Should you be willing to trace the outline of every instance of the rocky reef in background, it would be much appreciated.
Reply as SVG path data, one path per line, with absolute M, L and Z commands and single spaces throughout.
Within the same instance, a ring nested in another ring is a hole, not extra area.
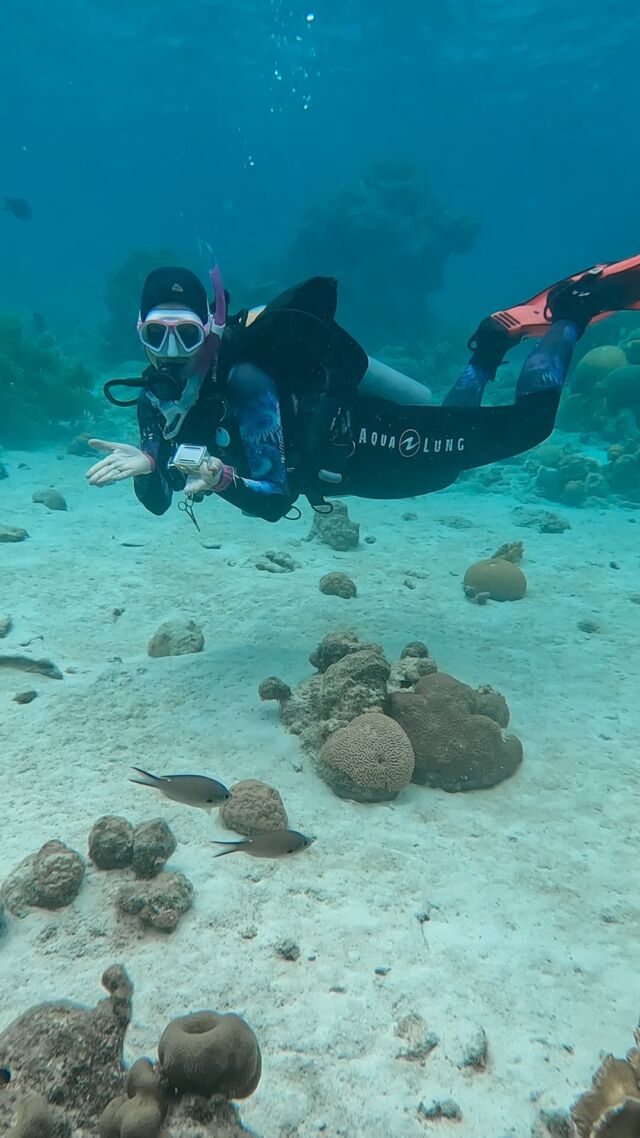
M 3 314 L 0 318 L 0 397 L 2 401 L 2 415 L 0 419 L 0 443 L 20 447 L 41 443 L 59 437 L 61 423 L 74 431 L 98 410 L 98 401 L 93 393 L 94 377 L 80 360 L 67 357 L 49 332 L 29 332 L 18 317 Z
M 442 286 L 445 263 L 450 256 L 471 250 L 480 228 L 475 218 L 446 209 L 426 182 L 421 167 L 411 162 L 388 160 L 372 164 L 354 184 L 341 188 L 307 209 L 283 259 L 283 268 L 292 279 L 318 273 L 336 276 L 340 283 L 340 320 L 375 353 L 386 343 L 409 342 L 429 324 L 427 296 Z

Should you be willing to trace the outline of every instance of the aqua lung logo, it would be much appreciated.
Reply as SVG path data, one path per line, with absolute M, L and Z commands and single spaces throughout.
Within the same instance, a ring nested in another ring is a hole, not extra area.
M 417 430 L 407 429 L 398 437 L 394 434 L 381 431 L 370 431 L 364 427 L 359 431 L 358 444 L 386 450 L 396 450 L 403 457 L 408 459 L 421 454 L 429 455 L 459 453 L 463 452 L 465 448 L 465 437 L 437 437 L 427 436 L 423 438 Z
M 403 432 L 398 441 L 398 452 L 404 457 L 412 457 L 418 453 L 420 449 L 421 439 L 420 435 L 416 432 L 411 430 L 407 430 Z

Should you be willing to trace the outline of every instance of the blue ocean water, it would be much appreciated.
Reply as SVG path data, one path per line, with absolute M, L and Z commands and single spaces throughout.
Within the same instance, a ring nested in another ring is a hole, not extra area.
M 639 1131 L 640 1062 L 633 1051 L 602 1098 L 569 1115 L 605 1054 L 628 1052 L 637 1020 L 637 863 L 638 506 L 640 502 L 640 316 L 624 310 L 580 336 L 552 438 L 468 471 L 442 493 L 397 495 L 380 474 L 388 455 L 463 453 L 470 433 L 417 427 L 409 412 L 397 429 L 360 424 L 355 440 L 370 455 L 371 491 L 346 498 L 351 529 L 336 506 L 327 533 L 305 500 L 275 526 L 215 497 L 155 518 L 125 485 L 88 486 L 88 435 L 138 448 L 135 412 L 107 405 L 101 385 L 114 376 L 137 376 L 147 362 L 136 333 L 140 284 L 150 269 L 174 261 L 206 278 L 215 255 L 231 294 L 231 310 L 265 304 L 293 282 L 318 273 L 339 278 L 338 320 L 374 355 L 441 400 L 468 360 L 467 340 L 482 318 L 590 265 L 635 256 L 637 249 L 636 133 L 638 13 L 636 6 L 461 0 L 396 6 L 285 2 L 92 3 L 4 1 L 0 42 L 1 144 L 0 215 L 0 770 L 6 790 L 0 879 L 0 1001 L 0 1131 L 36 1091 L 80 1138 L 89 1138 L 123 1075 L 81 1093 L 53 1086 L 53 1066 L 37 1067 L 32 1036 L 5 1032 L 33 1004 L 66 998 L 93 1007 L 105 967 L 122 960 L 134 983 L 134 1011 L 123 1059 L 152 1055 L 168 1020 L 204 1008 L 243 1016 L 263 1050 L 262 1083 L 239 1107 L 243 1123 L 263 1138 L 416 1136 L 454 1129 L 464 1138 L 580 1138 Z M 129 865 L 103 872 L 86 839 L 97 817 L 124 816 L 134 827 L 161 818 L 176 840 L 158 894 L 139 900 L 140 879 Z M 230 787 L 255 778 L 274 790 L 245 789 L 251 826 L 129 784 L 130 769 L 208 774 Z M 57 907 L 19 890 L 11 871 L 53 839 L 79 852 L 80 892 Z M 214 857 L 211 843 L 284 827 L 275 792 L 283 796 L 286 826 L 315 840 L 294 858 Z M 169 1113 L 166 1138 L 239 1138 L 240 1122 L 204 1106 L 204 1094 Z M 256 482 L 282 458 L 282 430 L 268 419 L 249 422 Z M 486 391 L 487 410 L 511 403 L 528 346 L 517 345 Z M 339 764 L 352 745 L 355 769 L 375 754 L 388 782 L 356 792 Z M 354 745 L 338 734 L 364 711 L 395 735 Z M 447 676 L 467 685 L 446 720 Z M 289 693 L 277 705 L 260 686 L 276 677 Z M 409 752 L 430 773 L 403 775 Z M 565 379 L 555 355 L 544 382 Z M 465 775 L 443 776 L 453 753 Z M 487 774 L 485 738 L 499 749 Z

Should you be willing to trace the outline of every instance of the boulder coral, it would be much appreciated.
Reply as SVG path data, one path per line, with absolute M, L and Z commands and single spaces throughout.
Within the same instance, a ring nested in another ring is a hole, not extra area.
M 439 671 L 425 644 L 417 640 L 405 646 L 399 659 L 388 663 L 380 646 L 359 641 L 356 634 L 349 630 L 328 634 L 309 657 L 319 672 L 303 680 L 279 705 L 281 721 L 312 754 L 319 773 L 337 795 L 370 802 L 393 799 L 409 780 L 453 791 L 491 787 L 512 775 L 522 761 L 523 749 L 517 737 L 503 734 L 509 723 L 509 710 L 504 696 L 487 685 L 475 689 Z M 503 562 L 509 568 L 518 568 L 508 561 Z
M 616 369 L 625 366 L 628 362 L 626 354 L 623 349 L 617 346 L 608 344 L 596 347 L 588 351 L 579 361 L 573 370 L 570 379 L 571 390 L 576 393 L 590 392 L 604 382 L 609 374 Z
M 214 1095 L 220 1095 L 227 1099 L 244 1099 L 255 1091 L 261 1077 L 261 1054 L 257 1039 L 245 1021 L 235 1014 L 220 1015 L 212 1011 L 202 1011 L 173 1020 L 164 1031 L 158 1046 L 158 1053 L 164 1076 L 170 1088 L 180 1094 L 192 1093 L 208 1098 Z
M 50 1107 L 44 1096 L 32 1094 L 25 1097 L 18 1107 L 15 1124 L 9 1131 L 5 1138 L 53 1138 L 54 1118 Z
M 88 843 L 88 853 L 91 860 L 99 869 L 108 870 L 125 868 L 131 865 L 133 854 L 134 828 L 126 819 L 119 816 L 107 815 L 96 820 L 89 834 Z
M 414 768 L 414 752 L 409 738 L 396 721 L 381 713 L 366 713 L 356 717 L 346 726 L 335 731 L 324 744 L 317 759 L 317 767 L 321 776 L 338 796 L 361 802 L 374 802 L 391 800 L 411 782 Z
M 291 732 L 300 736 L 303 744 L 313 751 L 318 749 L 331 732 L 345 725 L 358 715 L 370 710 L 383 708 L 387 697 L 387 683 L 391 674 L 391 667 L 379 645 L 362 642 L 350 631 L 330 633 L 311 655 L 309 660 L 320 670 L 315 674 L 302 681 L 289 698 L 280 701 L 280 716 L 283 723 Z
M 4 882 L 0 891 L 0 897 L 5 903 L 8 910 L 16 916 L 24 916 L 30 907 L 34 907 L 55 910 L 70 904 L 78 894 L 84 875 L 84 863 L 79 854 L 59 841 L 51 841 L 44 844 L 36 854 L 30 855 L 21 861 Z
M 329 500 L 327 504 L 328 509 L 321 512 L 316 511 L 308 539 L 312 540 L 317 539 L 326 544 L 336 551 L 346 551 L 358 548 L 360 531 L 359 523 L 352 521 L 349 516 L 347 505 L 339 500 Z
M 495 557 L 476 562 L 466 570 L 463 582 L 465 590 L 469 596 L 473 597 L 477 594 L 487 594 L 496 601 L 512 601 L 521 599 L 525 595 L 527 588 L 527 580 L 521 569 L 511 560 L 501 557 Z
M 222 823 L 230 829 L 248 837 L 269 831 L 288 829 L 288 818 L 280 794 L 276 789 L 261 781 L 252 779 L 239 782 L 230 788 L 230 797 L 220 808 L 220 816 Z
M 159 1138 L 167 1106 L 167 1095 L 162 1085 L 159 1075 L 149 1059 L 141 1058 L 134 1063 L 127 1076 L 125 1094 L 116 1097 L 106 1106 L 100 1117 L 98 1126 L 100 1138 Z
M 163 932 L 173 932 L 177 926 L 181 916 L 191 908 L 193 895 L 193 886 L 182 873 L 164 873 L 150 881 L 142 880 L 121 885 L 116 897 L 116 905 L 121 915 L 137 917 L 143 927 L 148 927 Z
M 508 708 L 498 693 L 484 689 L 476 691 L 447 674 L 439 673 L 421 678 L 413 692 L 398 692 L 391 696 L 391 713 L 406 733 L 413 747 L 415 758 L 413 781 L 440 788 L 450 792 L 488 788 L 511 776 L 523 760 L 523 748 L 516 736 L 504 736 L 503 729 L 508 724 Z

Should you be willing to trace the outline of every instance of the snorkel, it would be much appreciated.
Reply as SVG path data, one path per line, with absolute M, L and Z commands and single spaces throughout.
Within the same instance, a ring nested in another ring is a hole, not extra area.
M 179 432 L 187 415 L 197 401 L 204 378 L 211 370 L 215 370 L 227 318 L 227 302 L 220 268 L 216 263 L 209 273 L 213 294 L 213 310 L 204 325 L 205 338 L 203 344 L 192 357 L 180 358 L 178 372 L 162 357 L 154 358 L 149 349 L 145 347 L 151 366 L 142 379 L 116 379 L 108 381 L 103 388 L 104 396 L 115 406 L 127 407 L 135 405 L 139 398 L 119 399 L 112 394 L 113 387 L 127 387 L 145 391 L 148 399 L 157 409 L 164 420 L 162 431 L 164 439 L 174 439 Z M 142 318 L 138 317 L 138 330 L 142 325 Z

